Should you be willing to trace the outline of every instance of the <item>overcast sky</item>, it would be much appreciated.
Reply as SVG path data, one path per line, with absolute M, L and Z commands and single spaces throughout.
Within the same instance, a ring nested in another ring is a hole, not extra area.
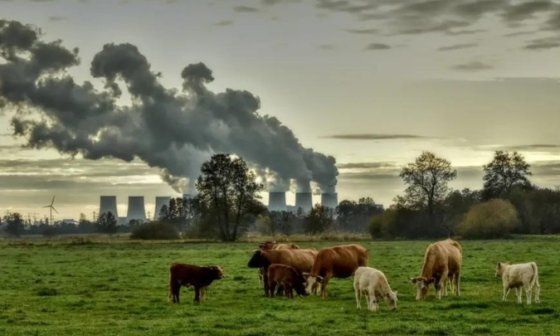
M 181 71 L 188 64 L 202 62 L 211 70 L 215 80 L 207 85 L 210 90 L 220 92 L 228 88 L 249 91 L 260 99 L 259 113 L 274 116 L 292 130 L 303 146 L 335 157 L 340 174 L 337 189 L 340 199 L 370 196 L 387 206 L 404 188 L 397 175 L 401 167 L 426 149 L 450 160 L 458 170 L 458 178 L 451 184 L 455 188 L 481 188 L 482 164 L 488 163 L 496 149 L 518 150 L 533 166 L 533 182 L 544 187 L 560 186 L 560 57 L 560 3 L 555 1 L 475 0 L 379 0 L 343 1 L 335 0 L 162 1 L 0 1 L 0 19 L 21 21 L 41 29 L 43 41 L 61 40 L 66 49 L 78 48 L 80 64 L 69 68 L 68 73 L 78 82 L 91 81 L 97 89 L 103 90 L 103 81 L 90 75 L 90 62 L 106 43 L 132 43 L 147 58 L 163 87 L 180 89 L 182 85 Z M 120 215 L 125 213 L 127 195 L 144 195 L 150 212 L 156 195 L 179 195 L 160 178 L 159 168 L 149 168 L 140 158 L 128 163 L 116 159 L 88 160 L 61 155 L 54 149 L 23 149 L 24 139 L 13 137 L 10 120 L 16 112 L 11 106 L 0 111 L 0 210 L 18 211 L 40 217 L 48 213 L 42 208 L 56 193 L 60 218 L 77 217 L 81 211 L 89 216 L 98 208 L 99 195 L 118 195 Z M 120 101 L 127 104 L 126 93 Z

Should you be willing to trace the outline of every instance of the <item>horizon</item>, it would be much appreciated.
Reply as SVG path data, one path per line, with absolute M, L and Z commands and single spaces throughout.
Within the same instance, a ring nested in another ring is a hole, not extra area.
M 276 117 L 293 132 L 303 147 L 335 158 L 339 174 L 336 189 L 340 200 L 370 197 L 387 207 L 405 188 L 398 175 L 400 169 L 423 151 L 430 151 L 450 161 L 459 174 L 450 186 L 455 189 L 480 189 L 482 185 L 482 166 L 490 161 L 495 150 L 517 151 L 524 155 L 533 170 L 532 182 L 541 187 L 554 189 L 560 187 L 560 145 L 557 127 L 560 123 L 560 62 L 556 54 L 560 45 L 559 2 L 545 1 L 531 7 L 510 1 L 493 1 L 491 6 L 475 1 L 451 3 L 439 1 L 407 3 L 403 1 L 343 2 L 321 0 L 306 2 L 287 0 L 264 1 L 204 2 L 145 1 L 137 2 L 65 2 L 55 0 L 42 2 L 2 2 L 1 19 L 18 21 L 40 29 L 45 43 L 60 39 L 62 46 L 69 49 L 78 48 L 80 63 L 66 70 L 78 85 L 90 80 L 97 92 L 107 92 L 103 81 L 90 75 L 91 62 L 107 43 L 132 43 L 145 57 L 164 88 L 179 90 L 183 87 L 181 72 L 186 65 L 202 62 L 211 70 L 214 81 L 206 84 L 210 91 L 221 93 L 227 89 L 246 90 L 259 99 L 258 114 Z M 131 162 L 106 158 L 91 160 L 60 153 L 50 146 L 39 149 L 23 148 L 25 137 L 14 137 L 10 121 L 16 112 L 12 105 L 0 110 L 0 209 L 45 217 L 49 213 L 41 208 L 56 194 L 57 219 L 76 218 L 83 212 L 88 217 L 99 208 L 99 195 L 116 195 L 120 213 L 126 213 L 126 200 L 129 195 L 144 195 L 148 211 L 153 208 L 155 196 L 180 196 L 162 179 L 160 168 L 150 167 L 136 156 Z M 119 80 L 123 93 L 117 100 L 119 108 L 130 105 L 134 100 Z M 294 194 L 287 194 L 288 204 L 293 204 Z

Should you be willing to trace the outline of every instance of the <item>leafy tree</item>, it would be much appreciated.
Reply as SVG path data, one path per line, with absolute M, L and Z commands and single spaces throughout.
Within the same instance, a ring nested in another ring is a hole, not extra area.
M 458 226 L 458 230 L 461 235 L 466 238 L 501 238 L 514 231 L 519 226 L 519 220 L 517 212 L 514 206 L 508 201 L 500 199 L 492 199 L 492 200 L 474 205 L 467 213 L 463 222 Z
M 262 190 L 263 186 L 255 181 L 255 174 L 250 172 L 245 161 L 240 158 L 234 158 L 227 154 L 216 154 L 201 166 L 201 174 L 197 181 L 196 186 L 199 193 L 197 197 L 202 206 L 207 209 L 209 218 L 205 221 L 206 225 L 210 225 L 215 228 L 220 239 L 224 241 L 235 241 L 251 220 L 254 220 L 255 216 L 267 210 L 258 200 L 258 191 Z
M 436 205 L 443 200 L 449 191 L 448 182 L 452 180 L 456 177 L 456 170 L 452 169 L 451 164 L 448 160 L 441 158 L 430 152 L 423 152 L 414 162 L 410 163 L 401 170 L 400 177 L 407 186 L 404 197 L 397 198 L 398 202 L 414 209 L 426 209 L 430 219 L 434 221 Z
M 14 212 L 16 213 L 8 213 L 8 214 L 4 216 L 4 221 L 6 224 L 5 230 L 8 234 L 12 236 L 19 237 L 24 231 L 24 223 L 20 213 Z
M 273 211 L 269 213 L 271 224 L 273 228 L 274 233 L 280 232 L 285 235 L 289 235 L 293 232 L 294 226 L 297 220 L 296 215 L 291 212 L 287 211 Z
M 372 198 L 368 197 L 358 199 L 358 202 L 348 200 L 344 200 L 340 202 L 335 211 L 337 216 L 336 219 L 339 229 L 346 231 L 357 232 L 362 232 L 366 231 L 372 217 L 383 212 L 383 207 L 375 203 Z
M 456 190 L 450 192 L 443 202 L 443 217 L 442 226 L 446 234 L 450 237 L 455 234 L 455 230 L 459 224 L 463 221 L 465 215 L 472 206 L 480 202 L 480 191 L 473 191 L 467 188 L 460 191 Z
M 117 222 L 114 215 L 109 211 L 110 212 L 102 213 L 99 217 L 96 226 L 97 231 L 102 233 L 113 234 L 117 232 Z
M 332 211 L 329 209 L 318 204 L 313 207 L 309 213 L 304 219 L 304 229 L 305 233 L 310 234 L 316 234 L 321 233 L 325 231 L 331 227 L 333 223 Z
M 516 152 L 510 153 L 503 151 L 496 151 L 492 161 L 484 166 L 483 187 L 483 198 L 487 200 L 492 198 L 503 197 L 513 190 L 513 188 L 518 187 L 525 189 L 532 187 L 527 177 L 533 174 L 530 171 L 530 165 L 524 160 L 523 156 Z

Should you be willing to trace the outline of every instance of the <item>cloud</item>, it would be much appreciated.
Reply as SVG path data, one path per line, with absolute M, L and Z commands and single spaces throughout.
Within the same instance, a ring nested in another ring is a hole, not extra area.
M 357 34 L 373 34 L 378 32 L 380 30 L 376 28 L 369 28 L 367 29 L 345 29 L 345 31 L 350 33 Z
M 365 47 L 365 50 L 386 50 L 391 49 L 391 46 L 383 43 L 371 43 Z
M 549 37 L 545 38 L 542 38 L 533 40 L 527 43 L 524 48 L 530 50 L 539 50 L 556 48 L 560 47 L 560 37 Z
M 335 139 L 344 140 L 384 140 L 405 139 L 427 139 L 428 137 L 418 135 L 410 134 L 335 134 L 333 135 L 324 136 L 323 138 Z
M 323 50 L 328 51 L 336 49 L 334 48 L 336 47 L 332 44 L 322 44 L 317 47 L 321 50 Z
M 63 16 L 49 16 L 49 21 L 54 22 L 64 21 L 68 19 L 67 17 Z
M 495 147 L 495 150 L 516 151 L 533 152 L 560 152 L 560 145 L 556 144 L 525 144 L 523 145 L 501 146 Z
M 261 11 L 258 8 L 249 6 L 241 5 L 240 6 L 236 6 L 233 8 L 235 12 L 244 13 L 253 13 Z
M 443 46 L 437 49 L 439 51 L 450 51 L 464 49 L 471 48 L 476 46 L 479 44 L 473 43 L 465 43 L 461 44 L 457 44 L 445 46 Z
M 389 169 L 396 168 L 396 164 L 393 162 L 351 162 L 347 163 L 340 163 L 336 165 L 340 169 L 381 169 L 381 168 L 385 169 Z
M 219 21 L 215 23 L 214 22 L 214 26 L 229 26 L 233 25 L 234 21 L 232 20 L 222 20 L 220 21 Z
M 456 65 L 452 66 L 453 69 L 463 71 L 477 71 L 488 70 L 494 68 L 494 66 L 489 64 L 478 61 L 472 61 L 470 62 Z

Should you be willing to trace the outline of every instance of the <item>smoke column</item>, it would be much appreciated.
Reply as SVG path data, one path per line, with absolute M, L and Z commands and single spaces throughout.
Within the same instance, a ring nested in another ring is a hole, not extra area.
M 215 93 L 205 86 L 214 80 L 212 71 L 203 63 L 191 64 L 185 67 L 180 74 L 183 80 L 182 91 L 162 86 L 146 57 L 132 44 L 106 44 L 93 58 L 90 68 L 91 77 L 102 79 L 105 85 L 103 90 L 96 89 L 90 82 L 78 83 L 66 72 L 67 67 L 79 65 L 78 50 L 65 48 L 60 41 L 46 42 L 41 39 L 38 29 L 18 22 L 1 20 L 0 25 L 0 107 L 17 111 L 12 120 L 14 134 L 26 138 L 28 147 L 39 148 L 53 147 L 63 154 L 78 155 L 94 160 L 108 156 L 131 162 L 136 156 L 150 166 L 160 168 L 162 179 L 179 192 L 189 188 L 199 174 L 200 165 L 214 153 L 229 153 L 238 155 L 253 165 L 272 172 L 273 180 L 269 184 L 276 189 L 285 189 L 294 178 L 304 188 L 313 179 L 325 192 L 334 189 L 338 173 L 334 158 L 303 147 L 291 130 L 274 117 L 258 114 L 260 100 L 248 91 L 228 89 Z M 134 101 L 131 105 L 123 106 L 116 103 L 125 88 Z

